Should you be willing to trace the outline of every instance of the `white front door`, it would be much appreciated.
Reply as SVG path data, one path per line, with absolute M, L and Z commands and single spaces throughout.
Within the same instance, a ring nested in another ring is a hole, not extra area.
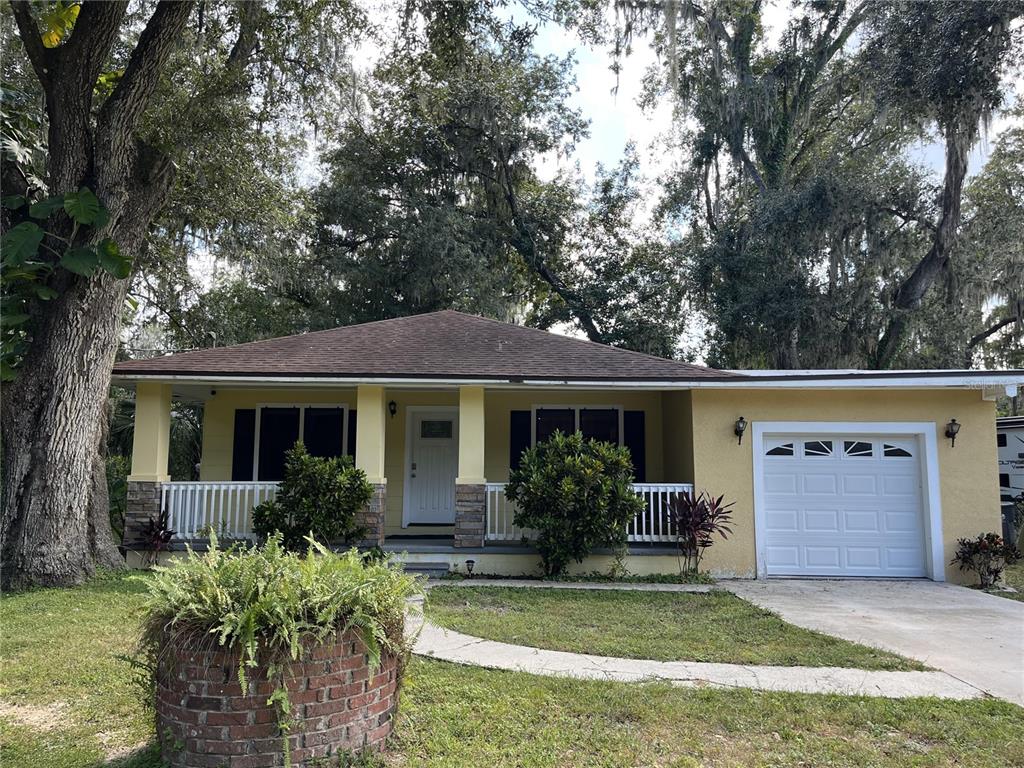
M 413 411 L 409 414 L 410 422 L 410 447 L 406 478 L 407 485 L 405 519 L 405 525 L 428 524 L 455 524 L 455 482 L 458 470 L 458 418 L 456 409 L 443 410 Z
M 810 576 L 919 577 L 927 574 L 920 447 L 917 438 L 907 435 L 837 434 L 767 434 L 761 447 L 763 474 L 763 547 L 767 576 Z

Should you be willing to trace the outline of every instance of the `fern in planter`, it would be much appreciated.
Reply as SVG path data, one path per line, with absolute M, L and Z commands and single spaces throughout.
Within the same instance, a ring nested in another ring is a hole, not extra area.
M 174 648 L 191 647 L 238 651 L 240 662 L 235 674 L 244 691 L 250 690 L 252 672 L 263 669 L 275 687 L 270 699 L 278 713 L 278 725 L 283 735 L 285 763 L 289 761 L 288 736 L 290 708 L 284 678 L 288 663 L 299 659 L 307 647 L 327 642 L 348 629 L 356 630 L 366 646 L 371 667 L 378 667 L 384 654 L 396 657 L 400 674 L 410 649 L 404 630 L 406 599 L 419 591 L 417 579 L 388 564 L 367 562 L 355 549 L 337 555 L 309 537 L 305 556 L 284 549 L 279 534 L 273 534 L 263 547 L 219 549 L 215 534 L 206 553 L 199 554 L 189 549 L 187 557 L 168 567 L 159 567 L 150 581 L 140 651 L 154 677 L 168 666 Z
M 301 553 L 306 547 L 306 536 L 330 543 L 339 542 L 349 546 L 365 536 L 366 530 L 358 522 L 358 515 L 372 500 L 373 488 L 368 482 L 364 472 L 354 467 L 350 457 L 321 458 L 310 455 L 300 441 L 286 454 L 285 476 L 274 499 L 253 508 L 253 529 L 264 538 L 280 532 L 284 548 Z

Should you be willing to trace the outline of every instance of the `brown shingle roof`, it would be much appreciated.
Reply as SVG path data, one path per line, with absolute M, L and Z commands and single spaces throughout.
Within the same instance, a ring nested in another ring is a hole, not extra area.
M 711 377 L 740 377 L 736 374 L 666 359 L 448 310 L 230 346 L 186 352 L 152 359 L 124 361 L 114 365 L 114 375 L 129 377 L 140 374 L 197 375 L 251 377 L 272 376 L 494 379 L 619 380 L 686 380 Z

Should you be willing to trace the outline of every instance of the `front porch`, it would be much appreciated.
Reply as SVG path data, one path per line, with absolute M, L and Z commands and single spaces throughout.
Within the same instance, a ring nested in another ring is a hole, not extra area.
M 136 384 L 136 422 L 124 545 L 130 549 L 144 548 L 142 531 L 150 517 L 165 510 L 177 543 L 203 541 L 213 530 L 221 540 L 253 540 L 252 508 L 275 496 L 283 471 L 283 452 L 300 438 L 317 455 L 351 455 L 377 492 L 362 521 L 371 534 L 364 543 L 411 554 L 530 553 L 532 533 L 514 526 L 515 507 L 504 495 L 505 484 L 522 451 L 560 428 L 629 446 L 636 470 L 635 492 L 645 500 L 644 512 L 629 524 L 628 541 L 634 550 L 667 552 L 676 540 L 669 513 L 672 498 L 692 488 L 689 392 L 490 388 L 472 385 L 430 389 L 359 385 L 347 388 L 210 388 L 141 381 Z M 204 412 L 199 480 L 170 478 L 166 469 L 172 407 L 178 399 L 203 404 Z

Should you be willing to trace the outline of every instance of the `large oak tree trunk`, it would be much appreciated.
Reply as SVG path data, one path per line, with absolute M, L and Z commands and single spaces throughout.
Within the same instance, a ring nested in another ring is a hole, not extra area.
M 58 298 L 37 304 L 31 312 L 32 341 L 14 382 L 4 389 L 0 408 L 3 429 L 0 534 L 1 579 L 4 586 L 61 585 L 79 582 L 98 566 L 122 566 L 107 520 L 105 465 L 102 449 L 106 427 L 106 404 L 128 283 L 100 270 L 87 278 L 57 269 Z M 95 115 L 92 108 L 93 88 L 120 30 L 128 3 L 84 3 L 71 38 L 56 49 L 43 49 L 29 3 L 11 2 L 19 33 L 45 93 L 49 127 L 48 174 L 51 194 L 64 194 L 88 185 L 110 212 L 108 225 L 88 235 L 92 243 L 110 236 L 125 254 L 138 255 L 151 222 L 169 196 L 172 182 L 171 162 L 142 144 L 135 134 L 160 74 L 183 31 L 192 3 L 161 1 L 135 46 L 119 85 Z

